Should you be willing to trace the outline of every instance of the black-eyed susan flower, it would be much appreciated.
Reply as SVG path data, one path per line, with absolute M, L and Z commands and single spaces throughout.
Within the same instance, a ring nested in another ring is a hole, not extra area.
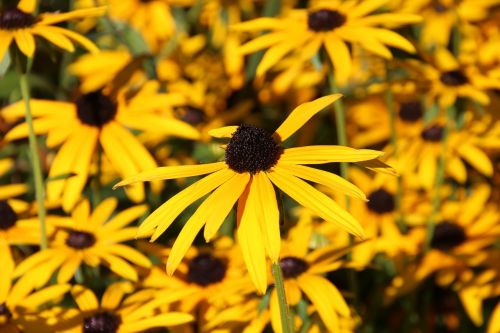
M 291 52 L 297 52 L 301 61 L 307 61 L 319 51 L 320 47 L 324 46 L 333 65 L 335 76 L 339 84 L 345 84 L 351 72 L 352 59 L 348 44 L 355 44 L 377 55 L 390 60 L 393 56 L 387 46 L 398 48 L 411 53 L 415 51 L 414 46 L 406 39 L 397 33 L 382 27 L 390 25 L 394 27 L 419 22 L 420 16 L 413 14 L 387 13 L 372 14 L 383 6 L 387 1 L 368 0 L 363 2 L 325 1 L 319 2 L 309 9 L 300 9 L 291 11 L 288 16 L 281 18 L 259 18 L 235 25 L 234 29 L 240 31 L 258 31 L 267 30 L 271 32 L 254 39 L 240 47 L 240 52 L 244 54 L 252 53 L 265 48 L 269 48 L 257 68 L 257 76 L 263 75 L 286 55 Z
M 178 291 L 176 295 L 172 294 L 158 303 L 158 299 L 151 299 L 144 303 L 137 303 L 126 296 L 135 290 L 129 282 L 118 282 L 110 285 L 105 290 L 100 302 L 95 293 L 82 285 L 74 285 L 71 289 L 71 293 L 78 307 L 78 311 L 71 311 L 66 321 L 60 320 L 52 327 L 58 332 L 66 332 L 71 333 L 86 332 L 127 333 L 147 331 L 151 329 L 171 327 L 191 322 L 194 317 L 185 313 L 170 311 L 158 311 L 161 306 L 167 306 L 183 297 L 182 291 Z
M 91 52 L 97 52 L 98 50 L 94 43 L 85 37 L 73 31 L 57 26 L 58 23 L 81 18 L 99 16 L 105 13 L 106 7 L 96 7 L 83 10 L 77 10 L 66 13 L 45 13 L 37 15 L 32 15 L 36 5 L 36 0 L 24 0 L 19 2 L 18 6 L 5 8 L 0 11 L 0 58 L 1 60 L 13 41 L 14 41 L 18 48 L 28 57 L 33 57 L 36 46 L 34 37 L 38 36 L 63 49 L 70 52 L 74 51 L 74 42 L 78 43 Z
M 116 100 L 100 91 L 96 91 L 82 95 L 73 102 L 65 102 L 46 100 L 31 100 L 31 107 L 34 118 L 35 134 L 47 134 L 47 146 L 52 147 L 61 146 L 50 168 L 49 177 L 63 177 L 47 183 L 47 196 L 49 201 L 61 201 L 65 211 L 71 210 L 79 199 L 88 178 L 91 165 L 97 158 L 98 147 L 101 147 L 104 155 L 110 162 L 114 169 L 123 177 L 131 176 L 141 171 L 154 168 L 158 165 L 149 152 L 128 128 L 146 132 L 159 133 L 165 136 L 169 135 L 192 139 L 198 138 L 198 131 L 188 124 L 177 119 L 157 114 L 157 110 L 179 102 L 178 95 L 173 96 L 167 93 L 158 93 L 158 82 L 148 82 L 132 97 L 128 99 L 125 91 L 121 91 Z M 5 117 L 14 120 L 24 116 L 24 103 L 16 103 L 4 109 L 2 113 Z M 23 123 L 12 129 L 6 136 L 7 141 L 28 136 L 28 123 Z M 145 198 L 144 186 L 132 186 L 127 193 L 134 202 L 141 202 Z M 158 182 L 152 186 L 155 191 L 162 188 Z
M 219 138 L 231 138 L 225 149 L 225 161 L 207 164 L 187 166 L 165 167 L 145 172 L 124 180 L 115 186 L 122 186 L 139 182 L 210 174 L 177 194 L 150 215 L 140 226 L 139 234 L 144 235 L 154 231 L 151 241 L 156 240 L 173 222 L 180 213 L 195 201 L 210 193 L 187 222 L 174 244 L 167 263 L 167 270 L 171 275 L 177 267 L 199 231 L 204 226 L 204 236 L 207 241 L 213 238 L 236 202 L 238 201 L 238 229 L 237 234 L 244 258 L 253 281 L 261 293 L 266 290 L 266 252 L 273 262 L 279 261 L 280 238 L 278 205 L 274 185 L 302 205 L 309 208 L 326 220 L 357 236 L 363 236 L 363 230 L 355 219 L 332 200 L 301 179 L 327 185 L 352 196 L 365 199 L 364 194 L 349 182 L 333 174 L 306 166 L 302 164 L 321 164 L 335 162 L 357 162 L 373 160 L 381 156 L 380 151 L 368 150 L 358 150 L 342 146 L 311 146 L 283 149 L 280 144 L 285 141 L 314 115 L 338 99 L 341 95 L 329 95 L 301 105 L 295 109 L 272 135 L 263 129 L 250 125 L 230 126 L 210 131 L 213 136 Z
M 127 260 L 140 267 L 149 267 L 151 263 L 148 258 L 133 248 L 121 243 L 134 239 L 137 232 L 137 227 L 128 227 L 128 225 L 143 214 L 146 210 L 146 206 L 136 206 L 129 208 L 110 218 L 117 205 L 117 201 L 114 197 L 104 200 L 91 214 L 88 200 L 82 200 L 75 208 L 72 213 L 72 219 L 68 221 L 60 221 L 58 225 L 59 229 L 49 244 L 49 248 L 33 254 L 17 266 L 14 275 L 23 279 L 30 279 L 30 276 L 37 276 L 35 283 L 39 286 L 44 284 L 57 271 L 57 281 L 66 282 L 71 279 L 79 267 L 83 264 L 94 267 L 101 265 L 106 266 L 117 275 L 132 280 L 137 280 L 138 275 L 135 267 L 130 264 Z

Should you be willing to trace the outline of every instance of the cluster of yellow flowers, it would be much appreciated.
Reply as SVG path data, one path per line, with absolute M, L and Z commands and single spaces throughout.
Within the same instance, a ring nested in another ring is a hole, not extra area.
M 86 0 L 63 1 L 7 0 L 0 2 L 0 304 L 0 333 L 76 332 L 91 333 L 142 332 L 284 332 L 365 332 L 473 332 L 500 333 L 500 8 L 500 0 Z

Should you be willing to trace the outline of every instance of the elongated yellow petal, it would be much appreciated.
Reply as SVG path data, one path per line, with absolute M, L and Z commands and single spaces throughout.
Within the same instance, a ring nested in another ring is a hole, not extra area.
M 259 18 L 252 20 L 232 25 L 230 28 L 237 31 L 254 31 L 263 30 L 283 29 L 283 23 L 279 19 L 275 18 L 265 17 L 261 17 L 263 18 Z
M 102 246 L 102 250 L 121 257 L 139 266 L 146 267 L 150 267 L 151 263 L 149 259 L 144 255 L 140 252 L 131 247 L 121 244 L 111 244 L 113 245 Z
M 60 283 L 64 283 L 70 281 L 73 276 L 82 262 L 82 260 L 81 256 L 77 255 L 75 255 L 64 262 L 59 271 L 57 275 L 57 282 Z
M 178 215 L 187 207 L 195 201 L 207 194 L 231 178 L 235 174 L 232 170 L 225 168 L 205 177 L 197 182 L 188 187 L 171 198 L 156 210 L 143 222 L 139 228 L 138 236 L 145 233 L 147 234 L 156 227 L 161 230 L 157 232 L 164 232 L 171 224 Z
M 64 35 L 69 38 L 73 40 L 79 44 L 92 53 L 96 53 L 100 51 L 99 50 L 95 44 L 89 39 L 81 35 L 70 30 L 55 26 L 51 27 L 53 29 L 62 35 Z
M 271 292 L 269 303 L 269 308 L 271 319 L 271 324 L 272 328 L 275 333 L 281 333 L 283 332 L 282 328 L 281 315 L 278 298 L 278 296 L 275 287 Z
M 6 31 L 0 30 L 0 59 L 3 59 L 11 43 L 14 36 L 13 35 L 10 31 Z
M 238 172 L 235 176 L 215 190 L 212 195 L 214 202 L 217 202 L 217 209 L 212 210 L 207 219 L 204 231 L 204 237 L 207 242 L 210 241 L 217 232 L 232 208 L 247 186 L 250 176 L 248 173 L 238 174 Z
M 275 135 L 279 138 L 281 142 L 285 141 L 288 138 L 300 128 L 311 118 L 326 107 L 334 102 L 342 96 L 341 94 L 334 94 L 319 98 L 311 102 L 304 103 L 295 108 L 275 132 Z
M 238 48 L 238 54 L 250 54 L 262 49 L 267 48 L 277 43 L 279 43 L 289 38 L 289 34 L 281 32 L 277 32 L 275 33 L 271 33 L 260 36 L 250 41 L 243 45 Z
M 310 300 L 318 312 L 319 315 L 330 332 L 339 332 L 339 323 L 335 301 L 338 301 L 337 293 L 332 292 L 333 286 L 331 283 L 322 277 L 308 274 L 304 274 L 298 278 L 298 282 L 299 286 L 304 292 Z M 341 296 L 340 297 L 345 304 L 345 302 Z
M 107 230 L 109 232 L 117 230 L 129 224 L 136 219 L 145 213 L 147 209 L 147 205 L 138 205 L 140 206 L 135 206 L 127 209 L 121 212 L 116 215 L 109 221 L 103 225 L 103 230 Z
M 354 17 L 352 18 L 364 16 L 376 10 L 382 6 L 389 2 L 389 0 L 367 0 L 369 1 L 364 1 L 359 3 L 359 4 L 349 11 L 349 18 Z
M 109 287 L 107 287 L 102 297 L 101 302 L 101 308 L 108 310 L 114 310 L 118 307 L 122 300 L 124 295 L 129 292 L 133 291 L 133 287 L 131 283 L 127 282 L 119 282 L 111 284 Z
M 33 28 L 32 33 L 36 35 L 40 36 L 48 41 L 66 51 L 71 52 L 75 50 L 74 46 L 71 40 L 62 34 L 57 31 L 53 31 L 50 26 L 41 26 Z
M 20 0 L 17 6 L 17 8 L 21 10 L 26 13 L 33 13 L 35 9 L 37 4 L 37 0 Z
M 194 320 L 193 316 L 189 314 L 178 312 L 170 312 L 165 314 L 156 315 L 151 318 L 146 319 L 130 323 L 123 323 L 120 327 L 120 332 L 129 333 L 139 332 L 143 332 L 153 328 L 162 328 L 174 326 L 188 323 Z
M 108 7 L 104 6 L 100 7 L 88 8 L 76 10 L 70 12 L 64 13 L 55 13 L 57 14 L 50 13 L 40 14 L 41 19 L 38 24 L 45 25 L 49 25 L 75 19 L 92 17 L 104 15 Z
M 104 260 L 111 271 L 124 278 L 133 281 L 137 281 L 138 277 L 137 273 L 133 266 L 126 261 L 117 256 L 107 253 L 99 253 L 99 256 Z
M 465 160 L 471 165 L 478 171 L 487 176 L 491 176 L 493 173 L 493 167 L 492 163 L 487 154 L 482 151 L 482 150 L 471 144 L 463 143 L 465 144 L 458 145 L 457 149 L 461 157 Z
M 226 126 L 224 127 L 213 129 L 208 132 L 212 137 L 219 138 L 228 138 L 232 137 L 233 133 L 238 129 L 238 126 Z
M 167 264 L 167 273 L 172 276 L 173 274 L 182 260 L 198 233 L 206 222 L 207 216 L 212 208 L 215 210 L 214 204 L 218 204 L 218 202 L 214 200 L 213 193 L 203 202 L 189 219 L 183 227 L 174 244 L 168 257 Z M 152 240 L 155 240 L 155 235 L 153 235 Z
M 285 172 L 300 178 L 320 184 L 328 187 L 335 191 L 338 191 L 344 194 L 364 200 L 367 200 L 365 194 L 357 186 L 337 175 L 329 172 L 300 165 L 286 164 L 278 164 L 274 169 L 280 172 Z
M 260 228 L 260 224 L 255 213 L 256 211 L 254 198 L 250 196 L 252 183 L 249 183 L 248 187 L 249 191 L 246 201 L 241 198 L 238 204 L 241 215 L 240 223 L 237 230 L 237 238 L 240 245 L 244 260 L 250 276 L 257 290 L 260 294 L 264 294 L 266 292 L 267 284 L 267 275 L 265 251 L 265 245 Z
M 301 35 L 292 40 L 283 41 L 282 43 L 274 45 L 266 51 L 256 70 L 256 75 L 260 76 L 264 75 L 267 71 L 279 62 L 280 60 L 297 47 L 306 42 L 310 35 L 306 34 L 307 35 Z
M 268 175 L 272 182 L 296 201 L 305 207 L 310 209 L 327 221 L 334 223 L 342 229 L 363 239 L 364 235 L 362 227 L 356 219 L 326 195 L 320 192 L 310 185 L 296 177 L 287 173 L 273 172 L 269 172 Z
M 161 167 L 151 170 L 145 171 L 133 176 L 129 177 L 126 179 L 113 186 L 113 189 L 122 186 L 145 181 L 162 180 L 173 179 L 197 176 L 206 174 L 218 171 L 227 167 L 226 162 L 216 162 L 207 164 L 193 165 L 175 166 Z
M 2 269 L 4 273 L 0 275 L 0 302 L 5 303 L 9 293 L 11 285 L 12 279 L 12 274 L 14 270 L 14 262 L 10 248 L 10 246 L 3 238 L 0 242 L 0 259 L 2 263 Z
M 31 309 L 36 309 L 40 306 L 51 301 L 56 301 L 60 298 L 66 293 L 70 290 L 71 286 L 70 284 L 59 284 L 61 285 L 56 285 L 45 288 L 34 293 L 29 296 L 23 300 L 22 306 Z
M 14 32 L 14 37 L 15 41 L 22 53 L 24 53 L 27 57 L 32 58 L 34 54 L 35 50 L 35 41 L 33 35 L 26 29 L 19 29 Z
M 107 198 L 101 202 L 94 210 L 91 215 L 89 223 L 91 229 L 99 226 L 105 223 L 114 211 L 118 204 L 118 200 L 115 198 Z
M 268 178 L 265 172 L 259 172 L 253 176 L 252 188 L 255 192 L 254 199 L 257 216 L 264 238 L 265 247 L 272 262 L 278 262 L 280 254 L 280 248 L 281 242 L 279 220 L 279 211 L 274 188 L 271 182 Z
M 343 146 L 325 145 L 323 146 L 308 146 L 285 149 L 279 160 L 280 163 L 307 164 L 319 164 L 337 162 L 357 162 L 371 160 L 375 159 L 383 155 L 383 153 L 379 151 L 366 149 L 356 149 Z
M 97 310 L 99 308 L 99 304 L 96 296 L 91 290 L 80 285 L 76 285 L 71 288 L 71 293 L 80 310 L 83 312 L 88 312 Z
M 324 42 L 329 57 L 333 64 L 334 68 L 334 74 L 336 79 L 336 83 L 341 86 L 346 83 L 351 73 L 351 63 L 352 65 L 351 56 L 349 50 L 345 42 L 344 42 L 333 33 L 327 35 Z

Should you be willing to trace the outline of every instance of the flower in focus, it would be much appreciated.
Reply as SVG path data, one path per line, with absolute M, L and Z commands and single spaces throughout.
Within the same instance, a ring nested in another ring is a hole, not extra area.
M 14 275 L 22 280 L 29 279 L 33 276 L 37 277 L 35 282 L 37 286 L 44 285 L 58 269 L 57 280 L 62 283 L 70 280 L 80 266 L 84 263 L 93 267 L 100 265 L 106 266 L 116 274 L 130 280 L 137 280 L 138 275 L 135 267 L 128 263 L 127 260 L 140 267 L 149 267 L 151 263 L 148 258 L 133 248 L 120 243 L 134 239 L 137 232 L 137 227 L 126 227 L 133 221 L 145 213 L 146 206 L 136 206 L 129 208 L 110 218 L 118 203 L 114 197 L 105 200 L 90 214 L 90 203 L 86 200 L 81 201 L 72 212 L 72 218 L 68 221 L 60 221 L 58 225 L 59 229 L 50 243 L 49 248 L 38 252 L 29 257 L 17 266 Z
M 302 205 L 311 209 L 324 219 L 357 236 L 362 237 L 363 231 L 358 222 L 346 211 L 325 195 L 301 179 L 316 182 L 361 199 L 365 199 L 364 194 L 356 187 L 339 176 L 320 170 L 301 165 L 304 164 L 321 164 L 335 162 L 357 162 L 374 160 L 381 156 L 380 151 L 368 150 L 358 150 L 342 146 L 311 146 L 283 149 L 280 145 L 309 120 L 314 115 L 338 99 L 341 95 L 329 95 L 301 105 L 295 109 L 272 135 L 262 129 L 252 125 L 230 126 L 211 131 L 212 136 L 219 138 L 229 138 L 225 153 L 225 161 L 201 165 L 166 167 L 144 172 L 124 180 L 115 186 L 122 186 L 139 182 L 163 179 L 171 179 L 210 174 L 177 194 L 152 213 L 140 226 L 139 234 L 144 235 L 154 231 L 151 241 L 156 240 L 173 222 L 180 213 L 195 201 L 212 192 L 203 202 L 187 222 L 174 244 L 167 262 L 167 271 L 172 275 L 199 231 L 204 226 L 204 236 L 207 241 L 213 238 L 236 202 L 238 200 L 238 226 L 237 235 L 250 276 L 260 292 L 264 293 L 267 285 L 266 254 L 274 263 L 279 260 L 280 246 L 279 209 L 273 184 Z M 212 208 L 217 203 L 217 209 Z
M 92 161 L 97 158 L 98 147 L 102 147 L 102 152 L 117 172 L 124 177 L 135 175 L 140 171 L 154 168 L 158 165 L 149 152 L 142 144 L 128 129 L 177 136 L 182 138 L 195 139 L 199 136 L 198 131 L 186 123 L 174 118 L 158 115 L 157 110 L 179 102 L 178 97 L 165 93 L 158 93 L 158 82 L 150 81 L 128 99 L 126 91 L 121 90 L 116 100 L 98 90 L 80 96 L 73 102 L 64 102 L 32 99 L 31 105 L 34 121 L 34 126 L 36 134 L 47 134 L 47 145 L 52 148 L 61 145 L 49 171 L 49 177 L 63 177 L 48 183 L 47 194 L 49 202 L 61 199 L 65 212 L 71 210 L 79 199 L 87 181 Z M 3 109 L 2 114 L 13 121 L 24 115 L 24 103 L 18 102 Z M 28 136 L 28 123 L 22 123 L 11 130 L 6 136 L 6 140 L 14 140 Z M 132 186 L 127 193 L 134 202 L 144 201 L 144 186 Z M 153 191 L 161 190 L 161 183 L 153 183 Z
M 379 9 L 386 1 L 368 0 L 363 2 L 351 1 L 346 2 L 338 1 L 324 1 L 307 10 L 303 9 L 291 11 L 286 18 L 259 18 L 232 26 L 235 30 L 254 32 L 265 30 L 271 31 L 254 39 L 241 46 L 240 53 L 249 54 L 269 47 L 257 68 L 257 76 L 263 75 L 286 55 L 291 52 L 299 52 L 300 62 L 308 61 L 324 46 L 334 67 L 334 74 L 338 84 L 345 84 L 351 72 L 352 59 L 348 44 L 355 44 L 377 55 L 387 59 L 393 58 L 391 52 L 387 46 L 394 47 L 412 53 L 416 52 L 414 46 L 406 39 L 397 33 L 387 29 L 376 27 L 389 25 L 396 27 L 421 21 L 421 16 L 413 14 L 389 13 L 371 14 Z
M 36 0 L 21 0 L 17 7 L 11 7 L 5 8 L 0 11 L 0 59 L 3 58 L 13 40 L 22 53 L 31 58 L 34 54 L 35 50 L 35 36 L 39 36 L 43 38 L 66 51 L 73 52 L 74 48 L 73 42 L 76 42 L 91 52 L 98 52 L 97 48 L 90 40 L 83 36 L 70 30 L 54 25 L 56 24 L 70 20 L 103 15 L 106 9 L 105 7 L 97 7 L 73 11 L 66 13 L 44 13 L 36 16 L 32 14 L 36 5 Z

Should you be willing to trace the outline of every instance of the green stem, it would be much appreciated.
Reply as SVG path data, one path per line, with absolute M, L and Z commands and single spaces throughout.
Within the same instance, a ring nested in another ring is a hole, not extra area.
M 20 67 L 20 63 L 18 60 L 18 68 L 20 87 L 25 106 L 25 116 L 29 131 L 29 146 L 32 166 L 35 184 L 36 200 L 37 202 L 38 216 L 40 224 L 40 232 L 41 236 L 40 245 L 41 249 L 46 249 L 48 246 L 45 221 L 46 213 L 45 204 L 44 206 L 45 191 L 40 159 L 38 152 L 38 145 L 34 130 L 30 102 L 30 91 L 28 78 L 29 74 L 22 71 Z
M 446 155 L 448 143 L 448 137 L 451 130 L 451 126 L 455 119 L 456 115 L 456 109 L 454 105 L 453 105 L 448 108 L 447 113 L 447 119 L 446 124 L 444 130 L 442 141 L 442 152 L 438 163 L 434 191 L 434 196 L 433 198 L 431 215 L 427 227 L 426 238 L 425 242 L 424 251 L 426 252 L 430 250 L 436 222 L 436 216 L 439 211 L 441 204 L 441 188 L 444 182 L 445 171 L 446 161 Z
M 272 263 L 272 273 L 274 278 L 276 291 L 277 292 L 282 326 L 282 333 L 294 333 L 294 328 L 293 319 L 291 316 L 287 302 L 286 297 L 282 272 L 279 263 Z

